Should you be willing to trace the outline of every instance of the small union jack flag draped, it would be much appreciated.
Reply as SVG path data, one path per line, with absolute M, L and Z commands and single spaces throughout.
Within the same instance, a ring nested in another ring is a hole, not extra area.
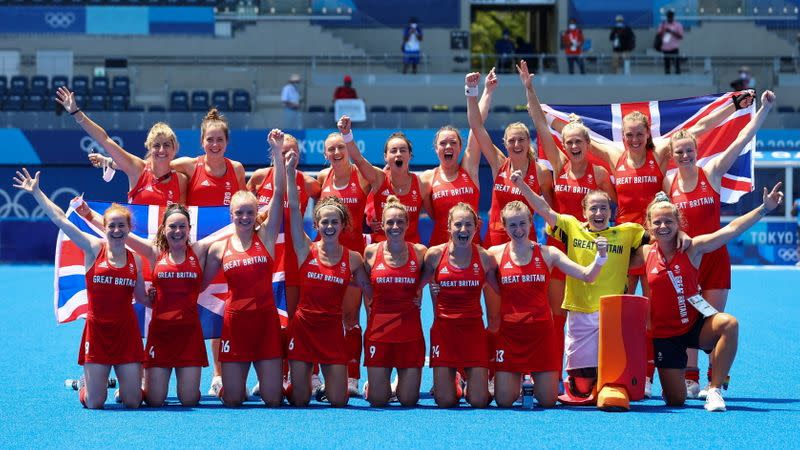
M 639 111 L 649 118 L 652 137 L 656 140 L 667 137 L 681 129 L 688 129 L 706 116 L 730 104 L 733 93 L 727 93 L 681 99 L 600 105 L 543 105 L 544 112 L 548 117 L 548 122 L 556 121 L 569 122 L 569 114 L 577 114 L 591 131 L 591 138 L 599 141 L 622 143 L 622 118 L 633 111 Z M 751 105 L 728 116 L 713 129 L 698 138 L 698 165 L 703 166 L 724 150 L 736 139 L 738 134 L 754 116 L 755 106 Z M 753 190 L 754 166 L 753 152 L 757 143 L 754 137 L 744 148 L 736 161 L 722 179 L 721 200 L 727 203 L 735 203 L 743 195 Z M 551 128 L 555 142 L 562 149 L 560 134 Z M 675 171 L 674 166 L 671 162 L 669 171 Z
M 54 304 L 57 323 L 64 323 L 85 317 L 88 310 L 85 277 L 84 254 L 63 232 L 59 232 L 55 251 Z M 211 284 L 198 297 L 198 309 L 205 339 L 220 337 L 225 300 L 229 293 L 221 269 Z M 233 231 L 228 207 L 189 207 L 192 226 L 191 242 L 200 240 L 213 241 L 227 238 Z M 165 206 L 125 205 L 133 214 L 133 233 L 151 240 L 156 234 Z M 287 321 L 283 259 L 282 255 L 284 247 L 283 229 L 276 242 L 274 273 L 272 277 L 274 296 L 283 327 Z M 67 218 L 82 231 L 100 237 L 104 236 L 102 232 L 70 208 L 67 212 Z M 139 319 L 142 336 L 146 336 L 151 310 L 139 304 L 134 304 Z M 92 210 L 102 213 L 111 203 L 87 202 Z M 149 286 L 152 271 L 147 262 L 143 260 L 144 267 L 142 269 L 146 282 Z

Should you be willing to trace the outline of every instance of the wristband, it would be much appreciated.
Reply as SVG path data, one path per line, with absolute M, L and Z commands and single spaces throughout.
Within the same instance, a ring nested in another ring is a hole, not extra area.
M 68 113 L 72 116 L 73 116 L 78 113 L 82 111 L 80 109 L 76 109 L 75 111 Z
M 760 206 L 761 208 L 759 212 L 759 214 L 760 218 L 761 218 L 765 217 L 768 213 L 769 212 L 764 204 L 762 203 Z
M 599 253 L 596 253 L 594 263 L 595 261 L 595 264 L 601 267 L 607 262 L 609 256 L 601 257 Z
M 477 97 L 478 95 L 478 90 L 479 90 L 477 86 L 472 86 L 472 87 L 465 85 L 465 96 L 470 97 Z
M 734 95 L 732 98 L 733 103 L 735 108 L 735 110 L 740 110 L 744 108 L 741 104 L 743 100 L 747 98 L 750 94 L 748 93 L 743 93 L 745 94 L 738 95 Z
M 352 131 L 350 131 L 350 132 L 346 134 L 342 134 L 342 137 L 345 143 L 348 143 L 353 142 L 354 139 Z

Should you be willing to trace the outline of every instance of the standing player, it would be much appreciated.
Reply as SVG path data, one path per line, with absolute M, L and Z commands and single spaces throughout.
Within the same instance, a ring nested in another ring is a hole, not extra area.
M 736 161 L 740 153 L 753 138 L 775 103 L 775 94 L 771 91 L 764 91 L 761 98 L 761 106 L 752 120 L 744 127 L 731 145 L 712 159 L 704 163 L 697 160 L 697 144 L 695 136 L 689 131 L 681 130 L 672 135 L 668 145 L 678 170 L 664 179 L 663 184 L 664 192 L 669 193 L 670 199 L 682 213 L 686 223 L 686 233 L 690 236 L 712 233 L 720 228 L 722 178 Z M 700 283 L 705 299 L 719 311 L 724 311 L 731 282 L 730 262 L 727 247 L 723 245 L 704 258 L 699 270 Z M 686 385 L 688 398 L 696 398 L 701 395 L 699 383 L 699 370 L 696 350 L 691 350 L 689 356 Z M 713 357 L 709 364 L 708 379 L 712 378 Z
M 738 347 L 738 322 L 733 316 L 716 310 L 701 294 L 699 269 L 704 254 L 709 254 L 744 232 L 780 204 L 783 198 L 779 182 L 769 193 L 763 188 L 763 204 L 712 233 L 699 235 L 691 239 L 692 245 L 687 251 L 679 252 L 676 237 L 681 228 L 682 212 L 661 192 L 647 209 L 647 225 L 654 242 L 639 249 L 639 254 L 645 257 L 645 266 L 651 288 L 650 324 L 654 338 L 653 343 L 664 398 L 668 406 L 680 406 L 684 404 L 687 394 L 684 374 L 687 362 L 687 348 L 701 349 L 710 354 L 714 364 L 714 370 L 710 381 L 704 408 L 709 411 L 726 411 L 726 406 L 720 389 L 726 379 L 733 362 Z
M 107 382 L 112 366 L 120 383 L 120 397 L 123 404 L 130 408 L 138 408 L 142 401 L 141 380 L 141 366 L 144 356 L 137 319 L 131 303 L 132 296 L 139 303 L 151 303 L 145 292 L 140 258 L 125 248 L 125 240 L 131 229 L 131 216 L 129 210 L 115 203 L 103 213 L 103 239 L 82 232 L 66 218 L 62 210 L 43 193 L 39 186 L 39 171 L 32 177 L 24 167 L 13 179 L 14 187 L 31 194 L 45 213 L 74 244 L 83 251 L 86 271 L 86 289 L 88 300 L 88 312 L 79 353 L 78 363 L 84 366 L 85 385 L 80 388 L 79 397 L 82 404 L 89 409 L 103 409 L 107 393 Z
M 72 92 L 65 87 L 59 87 L 56 100 L 96 142 L 106 150 L 113 160 L 113 166 L 123 171 L 128 177 L 129 184 L 128 203 L 137 204 L 167 205 L 173 203 L 185 203 L 188 179 L 185 174 L 176 172 L 170 165 L 178 152 L 178 142 L 174 132 L 166 123 L 158 122 L 151 127 L 145 142 L 147 153 L 144 160 L 128 152 L 108 136 L 107 132 L 79 109 Z M 102 156 L 95 154 L 88 155 L 93 163 L 99 165 Z
M 288 330 L 289 340 L 287 357 L 289 361 L 292 381 L 289 397 L 293 405 L 307 406 L 311 395 L 311 379 L 313 364 L 321 363 L 327 397 L 331 405 L 339 407 L 347 405 L 348 399 L 347 363 L 350 359 L 342 330 L 342 315 L 354 313 L 343 309 L 350 307 L 344 295 L 352 277 L 370 298 L 371 288 L 363 267 L 363 261 L 360 254 L 342 245 L 339 239 L 344 229 L 350 226 L 349 208 L 336 196 L 323 197 L 314 208 L 314 225 L 320 236 L 318 241 L 312 242 L 305 233 L 303 229 L 296 183 L 297 154 L 290 152 L 288 158 L 287 188 L 294 249 L 300 263 L 300 273 L 303 278 L 299 301 Z M 337 146 L 334 153 L 341 153 L 341 149 Z
M 546 293 L 546 288 L 551 270 L 556 266 L 569 276 L 587 283 L 593 283 L 607 259 L 607 239 L 600 236 L 594 243 L 598 250 L 595 260 L 587 267 L 579 266 L 556 248 L 535 243 L 528 238 L 532 222 L 531 212 L 525 204 L 519 201 L 511 201 L 502 209 L 501 218 L 511 242 L 489 248 L 489 253 L 495 258 L 500 295 L 501 324 L 498 332 L 492 336 L 495 374 L 494 393 L 496 404 L 501 407 L 511 407 L 519 396 L 521 376 L 533 373 L 534 385 L 534 394 L 540 406 L 547 408 L 554 406 L 557 400 L 560 365 L 557 337 Z
M 365 251 L 365 267 L 369 275 L 373 291 L 372 299 L 367 299 L 368 324 L 364 339 L 365 365 L 368 371 L 369 385 L 367 399 L 372 406 L 385 406 L 392 393 L 390 377 L 393 368 L 397 368 L 398 373 L 397 398 L 403 406 L 413 406 L 417 404 L 425 355 L 425 344 L 421 322 L 419 302 L 422 265 L 426 249 L 423 245 L 406 241 L 405 235 L 409 225 L 409 212 L 396 196 L 389 196 L 382 211 L 382 225 L 386 238 L 384 242 L 368 245 Z
M 279 130 L 272 130 L 268 136 L 274 161 L 275 194 L 268 206 L 267 219 L 256 229 L 258 201 L 250 191 L 238 191 L 230 200 L 231 220 L 234 226 L 234 234 L 227 239 L 215 242 L 209 248 L 203 285 L 204 289 L 211 282 L 220 268 L 222 268 L 230 293 L 226 301 L 220 344 L 219 360 L 221 364 L 223 388 L 220 395 L 225 406 L 240 406 L 246 397 L 246 380 L 251 362 L 255 368 L 258 378 L 261 398 L 269 406 L 280 406 L 282 399 L 282 348 L 280 334 L 280 322 L 273 298 L 272 275 L 274 264 L 275 244 L 282 219 L 282 198 L 285 191 L 285 164 L 281 151 L 283 144 L 283 133 Z
M 487 330 L 484 326 L 480 300 L 484 283 L 496 291 L 495 262 L 491 255 L 473 242 L 478 222 L 476 213 L 467 203 L 459 203 L 450 210 L 448 225 L 450 232 L 450 242 L 429 248 L 425 256 L 423 278 L 423 284 L 432 279 L 439 287 L 438 292 L 432 296 L 435 317 L 430 333 L 430 364 L 434 372 L 434 397 L 438 407 L 447 408 L 457 406 L 459 399 L 455 383 L 457 369 L 463 368 L 468 378 L 467 399 L 471 406 L 478 408 L 486 407 L 490 401 L 488 386 L 489 348 Z M 497 332 L 499 325 L 499 304 L 492 300 L 498 296 L 487 296 L 485 305 L 489 332 Z

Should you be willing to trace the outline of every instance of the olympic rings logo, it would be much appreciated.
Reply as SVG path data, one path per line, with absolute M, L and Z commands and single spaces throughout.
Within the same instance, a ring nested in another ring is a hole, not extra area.
M 797 261 L 799 257 L 798 250 L 797 248 L 784 248 L 786 247 L 778 249 L 777 253 L 779 258 L 780 258 L 784 261 Z
M 92 138 L 88 136 L 81 137 L 80 144 L 81 150 L 88 154 L 93 153 L 99 153 L 105 156 L 109 156 L 103 147 Z M 121 147 L 124 148 L 123 140 L 118 136 L 112 136 L 109 138 Z
M 75 14 L 71 12 L 47 12 L 44 17 L 44 21 L 52 28 L 59 29 L 64 29 L 68 28 L 75 22 L 76 18 Z
M 46 216 L 41 206 L 36 205 L 30 212 L 24 204 L 20 203 L 20 199 L 24 197 L 27 193 L 21 190 L 17 191 L 13 198 L 4 190 L 0 188 L 0 219 L 11 218 L 27 219 L 36 220 L 44 218 Z M 57 199 L 62 196 L 68 198 L 67 202 L 80 194 L 77 191 L 68 187 L 63 187 L 56 190 L 50 195 L 50 199 L 57 203 Z

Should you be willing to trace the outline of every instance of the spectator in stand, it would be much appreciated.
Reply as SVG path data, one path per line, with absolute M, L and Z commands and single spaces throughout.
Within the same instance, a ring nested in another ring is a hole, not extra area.
M 521 37 L 517 37 L 516 42 L 516 50 L 515 55 L 517 60 L 526 60 L 528 63 L 530 68 L 534 73 L 538 72 L 538 59 L 536 56 L 536 51 L 533 44 L 525 40 Z
M 343 85 L 336 88 L 333 95 L 333 99 L 334 101 L 342 99 L 357 99 L 358 95 L 356 91 L 352 86 L 352 79 L 350 75 L 346 75 L 343 80 Z
M 497 56 L 496 72 L 501 73 L 511 73 L 514 65 L 514 61 L 513 58 L 516 51 L 515 45 L 510 36 L 510 31 L 507 29 L 503 29 L 502 33 L 502 37 L 495 42 L 495 52 Z
M 612 44 L 613 53 L 612 64 L 612 73 L 619 73 L 620 65 L 624 66 L 624 61 L 628 60 L 630 53 L 635 47 L 635 35 L 631 27 L 626 24 L 622 15 L 616 15 L 615 24 L 610 33 L 609 38 Z
M 282 88 L 281 97 L 281 101 L 283 105 L 283 129 L 289 129 L 296 130 L 302 128 L 301 119 L 301 96 L 298 87 L 302 77 L 298 74 L 292 74 L 289 78 L 288 83 Z
M 733 89 L 737 91 L 746 90 L 755 90 L 756 86 L 756 80 L 752 77 L 749 66 L 743 66 L 739 68 L 738 77 L 729 84 Z
M 567 57 L 569 74 L 574 74 L 574 67 L 577 62 L 581 74 L 585 74 L 585 69 L 584 62 L 582 58 L 582 51 L 584 43 L 584 37 L 582 31 L 577 24 L 577 22 L 574 18 L 569 20 L 568 29 L 562 35 L 562 46 Z
M 403 52 L 403 74 L 407 73 L 408 67 L 411 64 L 412 73 L 417 74 L 417 66 L 420 60 L 421 50 L 421 42 L 423 39 L 423 34 L 421 29 L 419 26 L 415 17 L 411 17 L 408 24 L 404 30 L 402 50 Z
M 673 10 L 668 10 L 666 14 L 666 20 L 661 23 L 658 29 L 658 34 L 661 38 L 661 50 L 664 55 L 664 64 L 665 74 L 671 74 L 670 67 L 673 63 L 675 67 L 675 74 L 680 74 L 680 62 L 679 55 L 680 45 L 683 38 L 684 32 L 682 24 L 675 20 L 675 14 Z

